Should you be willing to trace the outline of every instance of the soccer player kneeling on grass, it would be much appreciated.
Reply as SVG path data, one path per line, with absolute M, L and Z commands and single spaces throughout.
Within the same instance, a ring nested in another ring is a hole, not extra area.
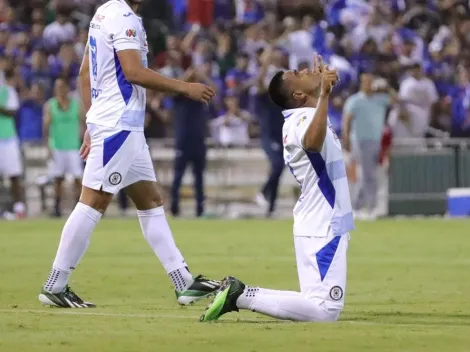
M 248 286 L 232 276 L 225 278 L 219 291 L 200 319 L 202 321 L 216 320 L 225 313 L 244 309 L 280 319 L 296 321 L 328 322 L 337 320 L 343 308 L 346 285 L 346 257 L 350 231 L 354 229 L 354 223 L 347 178 L 340 142 L 329 122 L 327 116 L 329 96 L 337 80 L 337 72 L 323 65 L 321 57 L 315 56 L 313 70 L 279 72 L 273 78 L 269 87 L 270 96 L 274 103 L 286 109 L 283 113 L 285 118 L 283 130 L 284 158 L 287 166 L 300 185 L 302 193 L 294 209 L 294 239 L 298 272 L 301 292 L 281 291 Z

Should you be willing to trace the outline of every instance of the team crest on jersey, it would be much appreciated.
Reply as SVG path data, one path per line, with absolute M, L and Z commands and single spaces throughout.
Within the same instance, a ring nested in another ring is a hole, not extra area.
M 115 172 L 110 175 L 109 180 L 110 184 L 115 186 L 116 185 L 120 184 L 122 180 L 122 177 L 120 173 L 116 172 Z
M 308 117 L 305 116 L 301 117 L 297 123 L 297 127 L 298 126 L 304 122 L 307 118 Z
M 137 33 L 135 29 L 130 29 L 126 30 L 126 36 L 130 38 L 135 38 L 137 34 Z
M 343 295 L 343 289 L 339 286 L 333 286 L 330 291 L 330 296 L 334 301 L 338 301 L 342 299 Z

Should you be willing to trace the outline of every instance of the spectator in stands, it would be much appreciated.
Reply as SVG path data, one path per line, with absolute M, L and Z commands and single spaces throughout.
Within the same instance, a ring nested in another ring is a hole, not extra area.
M 52 95 L 53 85 L 53 79 L 49 64 L 48 65 L 46 54 L 42 47 L 36 47 L 32 53 L 31 58 L 31 63 L 23 65 L 21 70 L 23 79 L 25 82 L 26 86 L 31 87 L 35 83 L 40 83 L 44 88 L 47 99 Z
M 177 96 L 173 98 L 173 120 L 175 144 L 174 178 L 171 190 L 171 211 L 174 216 L 180 216 L 180 189 L 185 171 L 188 164 L 192 165 L 196 203 L 196 216 L 199 217 L 204 214 L 204 173 L 206 162 L 206 147 L 205 142 L 208 119 L 208 106 L 202 103 L 191 100 L 183 96 Z M 210 84 L 209 78 L 201 75 L 201 71 L 191 66 L 185 73 L 182 79 L 189 82 L 205 82 Z
M 13 77 L 13 72 L 10 70 L 5 72 L 5 83 L 0 84 L 0 175 L 10 178 L 11 194 L 13 202 L 13 211 L 19 219 L 26 215 L 26 208 L 23 199 L 23 192 L 21 184 L 21 177 L 23 173 L 23 165 L 15 124 L 15 117 L 19 108 L 19 98 L 17 93 L 10 82 Z
M 22 101 L 17 116 L 18 130 L 18 134 L 21 142 L 38 142 L 42 140 L 43 106 L 45 99 L 45 93 L 42 84 L 37 82 L 32 84 L 31 88 L 28 95 L 25 100 Z
M 409 68 L 409 76 L 401 82 L 399 90 L 399 96 L 402 101 L 406 103 L 405 108 L 407 111 L 406 116 L 406 122 L 410 129 L 412 137 L 417 138 L 424 138 L 427 132 L 431 119 L 431 113 L 439 98 L 435 84 L 427 77 L 424 74 L 421 64 L 415 63 Z
M 377 215 L 377 168 L 381 146 L 382 133 L 384 129 L 387 110 L 388 106 L 393 103 L 391 95 L 386 93 L 379 93 L 373 90 L 374 76 L 369 73 L 363 73 L 360 78 L 361 82 L 360 91 L 347 99 L 344 106 L 344 112 L 343 131 L 342 135 L 343 141 L 343 148 L 348 152 L 352 151 L 355 159 L 359 163 L 362 173 L 362 180 L 357 199 L 353 205 L 358 217 L 366 219 L 375 219 Z
M 44 39 L 49 49 L 57 49 L 62 43 L 69 42 L 73 41 L 76 37 L 77 33 L 76 27 L 71 23 L 68 11 L 64 11 L 58 8 L 55 21 L 49 24 L 44 30 Z
M 248 111 L 241 109 L 239 95 L 234 91 L 228 91 L 226 95 L 225 101 L 226 112 L 214 120 L 212 125 L 215 131 L 217 138 L 221 145 L 226 147 L 235 146 L 246 146 L 249 142 L 249 126 L 251 119 L 251 117 Z
M 234 69 L 229 70 L 225 78 L 226 89 L 236 90 L 235 91 L 239 97 L 239 104 L 242 109 L 248 109 L 249 105 L 249 88 L 254 84 L 254 80 L 252 76 L 248 71 L 249 59 L 249 55 L 246 53 L 239 53 L 236 58 L 236 65 Z

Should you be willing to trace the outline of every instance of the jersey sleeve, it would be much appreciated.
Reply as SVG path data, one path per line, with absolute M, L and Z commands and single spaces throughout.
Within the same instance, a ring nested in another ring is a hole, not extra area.
M 127 50 L 131 49 L 136 50 L 141 50 L 141 44 L 139 39 L 141 34 L 139 32 L 141 29 L 141 27 L 135 17 L 136 16 L 128 15 L 126 18 L 126 14 L 118 14 L 116 18 L 110 19 L 107 29 L 111 36 L 113 44 L 114 49 L 117 51 Z
M 301 115 L 300 119 L 295 122 L 295 124 L 292 129 L 293 129 L 294 135 L 295 144 L 302 148 L 303 148 L 303 144 L 305 135 L 309 126 L 312 121 L 313 120 L 315 111 L 313 110 L 311 111 L 305 112 L 305 113 Z

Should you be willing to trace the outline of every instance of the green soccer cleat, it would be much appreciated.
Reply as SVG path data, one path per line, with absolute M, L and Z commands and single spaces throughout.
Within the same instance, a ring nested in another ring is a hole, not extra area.
M 179 291 L 175 290 L 177 300 L 180 305 L 188 305 L 193 303 L 197 301 L 213 295 L 220 289 L 221 282 L 216 280 L 211 280 L 205 279 L 202 275 L 198 275 L 198 276 L 194 278 L 194 282 L 187 289 L 183 291 Z
M 238 312 L 239 310 L 236 304 L 237 299 L 244 293 L 245 285 L 241 281 L 233 277 L 229 276 L 223 280 L 222 284 L 217 294 L 213 300 L 206 309 L 204 313 L 200 318 L 200 321 L 203 322 L 214 321 L 218 319 L 223 315 L 229 312 L 236 311 Z
M 50 306 L 54 307 L 65 308 L 93 308 L 97 306 L 92 303 L 84 301 L 69 288 L 68 284 L 61 292 L 57 293 L 53 293 L 49 292 L 42 288 L 41 292 L 38 297 L 41 304 Z

